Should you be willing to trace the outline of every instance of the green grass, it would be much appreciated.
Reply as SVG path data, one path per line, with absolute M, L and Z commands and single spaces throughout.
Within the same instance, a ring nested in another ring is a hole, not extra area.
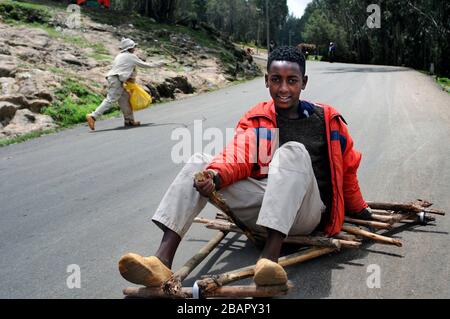
M 51 129 L 47 130 L 43 130 L 27 133 L 21 136 L 8 138 L 0 139 L 0 147 L 2 147 L 13 144 L 21 143 L 25 141 L 39 137 L 45 135 L 54 133 L 58 131 L 57 129 Z
M 63 75 L 67 73 L 64 69 L 54 66 L 50 66 L 47 70 L 55 74 Z
M 3 19 L 8 20 L 22 21 L 23 22 L 32 23 L 36 22 L 39 23 L 44 24 L 48 23 L 51 17 L 51 13 L 45 6 L 34 4 L 21 2 L 17 1 L 4 0 L 0 2 L 0 15 Z
M 89 44 L 89 48 L 90 46 L 94 51 L 94 53 L 104 55 L 109 55 L 109 52 L 106 48 L 103 43 L 92 43 L 94 44 Z
M 97 61 L 102 62 L 106 61 L 111 62 L 113 60 L 111 56 L 109 55 L 93 53 L 91 53 L 87 55 L 87 56 L 96 60 Z
M 86 86 L 74 79 L 66 79 L 63 83 L 62 87 L 55 92 L 56 99 L 58 100 L 42 110 L 42 113 L 51 116 L 60 127 L 69 127 L 76 124 L 85 122 L 85 115 L 95 110 L 103 100 L 103 96 L 99 94 L 95 93 Z M 119 113 L 117 106 L 109 112 L 109 116 L 115 115 Z
M 317 55 L 309 55 L 308 58 L 309 61 L 322 61 L 323 56 Z
M 103 43 L 93 43 L 95 44 L 90 44 L 87 46 L 93 49 L 93 53 L 88 54 L 89 57 L 93 58 L 98 61 L 102 62 L 103 61 L 111 61 L 113 60 L 109 52 L 106 48 Z
M 431 76 L 433 77 L 438 84 L 442 87 L 443 91 L 445 91 L 448 93 L 450 93 L 450 79 L 446 77 L 441 77 L 431 74 L 429 71 L 425 70 L 416 70 L 419 72 L 426 75 Z
M 450 93 L 450 79 L 445 77 L 437 77 L 436 80 L 438 83 L 443 89 L 445 91 L 448 93 Z
M 225 63 L 229 63 L 233 64 L 234 63 L 236 59 L 232 53 L 226 50 L 221 50 L 220 53 L 220 59 Z

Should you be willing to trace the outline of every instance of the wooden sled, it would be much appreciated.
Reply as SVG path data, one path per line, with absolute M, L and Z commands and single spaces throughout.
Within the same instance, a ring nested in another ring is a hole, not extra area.
M 215 220 L 196 218 L 194 222 L 204 224 L 210 229 L 218 230 L 217 234 L 196 254 L 191 258 L 160 287 L 153 287 L 127 288 L 122 291 L 126 297 L 147 298 L 193 298 L 197 299 L 218 297 L 233 298 L 258 297 L 273 297 L 287 294 L 293 286 L 291 282 L 281 286 L 257 286 L 253 285 L 237 286 L 229 286 L 231 283 L 254 276 L 254 265 L 217 275 L 204 276 L 195 282 L 194 287 L 183 287 L 182 282 L 211 252 L 225 237 L 229 233 L 244 233 L 253 243 L 258 244 L 258 238 L 236 220 L 233 213 L 215 191 L 210 198 L 210 202 L 220 209 Z M 433 204 L 423 200 L 418 200 L 412 203 L 393 203 L 367 202 L 373 213 L 372 220 L 360 220 L 346 217 L 341 233 L 332 238 L 328 238 L 317 234 L 310 236 L 290 236 L 285 239 L 285 243 L 302 245 L 298 252 L 279 258 L 279 264 L 285 267 L 302 263 L 320 256 L 346 249 L 359 249 L 363 240 L 368 240 L 383 244 L 401 247 L 402 241 L 377 233 L 376 230 L 393 230 L 405 223 L 409 223 L 426 225 L 429 221 L 435 221 L 434 217 L 429 215 L 445 215 L 445 211 L 428 208 Z M 365 226 L 368 230 L 360 228 Z

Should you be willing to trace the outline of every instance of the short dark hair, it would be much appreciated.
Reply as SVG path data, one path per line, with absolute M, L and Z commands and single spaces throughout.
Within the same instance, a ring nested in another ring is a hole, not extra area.
M 305 57 L 301 51 L 301 50 L 296 47 L 288 46 L 280 46 L 270 53 L 267 64 L 267 70 L 269 70 L 271 65 L 273 61 L 287 61 L 297 63 L 300 67 L 303 77 L 306 72 L 306 68 Z

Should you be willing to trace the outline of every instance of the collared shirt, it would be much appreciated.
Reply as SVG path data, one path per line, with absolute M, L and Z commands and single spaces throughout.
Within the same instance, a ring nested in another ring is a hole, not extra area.
M 140 59 L 135 55 L 129 52 L 125 52 L 118 54 L 114 60 L 113 64 L 112 69 L 108 72 L 107 77 L 117 75 L 120 81 L 124 82 L 131 77 L 136 77 L 136 69 L 135 71 L 136 66 L 147 68 L 155 67 L 153 65 L 146 63 Z

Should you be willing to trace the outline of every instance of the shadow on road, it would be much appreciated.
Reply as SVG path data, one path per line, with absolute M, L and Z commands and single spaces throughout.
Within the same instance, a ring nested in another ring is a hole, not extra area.
M 330 296 L 332 285 L 332 271 L 338 269 L 343 269 L 347 266 L 366 267 L 366 264 L 355 262 L 365 257 L 369 254 L 380 254 L 395 258 L 405 258 L 401 255 L 381 250 L 370 248 L 378 243 L 364 240 L 362 246 L 358 249 L 349 249 L 337 252 L 308 261 L 304 263 L 292 266 L 286 268 L 289 280 L 294 284 L 294 288 L 285 298 L 295 299 L 326 298 Z M 199 276 L 219 274 L 234 270 L 254 264 L 259 257 L 260 251 L 251 243 L 242 236 L 238 234 L 230 235 L 230 233 L 210 256 L 207 262 L 198 270 Z M 395 238 L 397 233 L 404 231 L 421 232 L 429 232 L 425 230 L 416 229 L 416 227 L 421 227 L 421 225 L 414 223 L 409 223 L 398 227 L 390 231 L 384 232 L 379 234 Z M 298 250 L 298 246 L 285 245 L 283 249 L 282 255 L 291 254 Z M 193 285 L 198 278 L 191 278 L 184 280 L 184 286 L 189 287 Z M 230 284 L 233 285 L 239 284 L 242 285 L 251 284 L 251 279 L 246 279 Z M 211 271 L 211 269 L 219 261 L 221 268 Z M 448 235 L 448 232 L 431 232 Z M 209 240 L 204 240 L 205 243 Z M 225 253 L 231 251 L 231 253 Z
M 183 123 L 159 123 L 161 124 L 153 123 L 144 123 L 139 126 L 135 127 L 124 127 L 123 125 L 118 127 L 108 129 L 104 129 L 100 130 L 90 131 L 90 133 L 101 133 L 113 131 L 118 131 L 134 129 L 139 129 L 151 127 L 170 126 L 174 125 L 178 126 L 187 127 L 187 125 Z

